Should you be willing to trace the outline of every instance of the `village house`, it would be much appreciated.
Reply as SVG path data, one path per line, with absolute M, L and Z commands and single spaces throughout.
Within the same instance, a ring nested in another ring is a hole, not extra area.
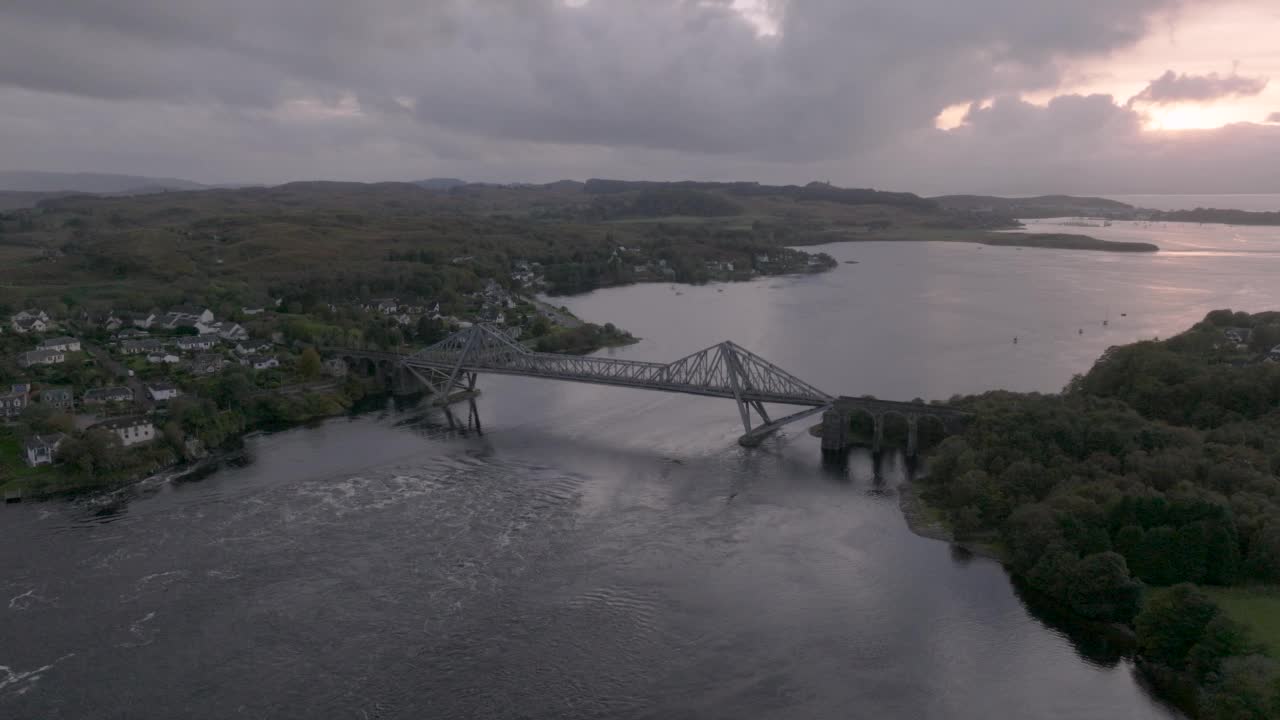
M 241 355 L 269 352 L 273 346 L 269 340 L 246 338 L 237 342 L 235 346 L 235 351 Z
M 152 327 L 156 320 L 156 313 L 147 311 L 145 312 L 131 312 L 121 313 L 121 319 L 137 328 L 144 329 L 148 329 Z
M 143 417 L 126 417 L 110 419 L 92 427 L 108 430 L 116 436 L 124 447 L 128 447 L 152 441 L 155 437 L 155 428 L 150 419 Z
M 48 324 L 51 321 L 50 316 L 44 311 L 36 309 L 29 309 L 20 311 L 11 317 L 11 321 L 25 321 L 33 319 L 38 319 Z
M 30 436 L 24 443 L 24 456 L 28 465 L 34 467 L 53 463 L 58 449 L 67 436 L 62 433 L 54 433 L 54 434 Z
M 394 298 L 380 298 L 376 299 L 372 299 L 362 306 L 366 311 L 375 311 L 388 315 L 396 312 L 399 306 L 398 300 Z
M 225 366 L 226 362 L 223 356 L 214 353 L 197 355 L 188 365 L 188 370 L 195 375 L 209 375 L 219 373 Z
M 132 389 L 126 386 L 109 387 L 92 389 L 85 392 L 82 397 L 82 404 L 86 406 L 91 405 L 98 405 L 116 402 L 132 402 L 134 398 L 134 393 Z
M 51 350 L 64 352 L 77 352 L 81 351 L 81 342 L 77 338 L 66 336 L 61 336 L 44 340 L 37 345 L 37 348 L 43 350 Z
M 126 355 L 131 355 L 160 352 L 163 348 L 162 344 L 159 340 L 153 339 L 144 339 L 140 340 L 125 340 L 121 342 L 120 347 L 121 352 Z
M 253 316 L 261 314 L 266 310 L 261 307 L 242 307 L 241 311 L 244 315 L 249 316 Z
M 15 384 L 6 392 L 0 394 L 0 417 L 11 418 L 21 415 L 29 403 L 30 384 Z
M 159 351 L 164 347 L 158 339 L 127 339 L 121 341 L 119 347 L 121 353 L 127 355 L 133 355 L 142 354 Z
M 110 332 L 115 332 L 124 326 L 125 322 L 123 318 L 113 312 L 108 314 L 100 320 L 100 324 L 105 331 Z
M 168 351 L 162 351 L 160 352 L 148 354 L 146 359 L 149 364 L 176 364 L 180 362 L 181 358 L 177 355 Z
M 199 350 L 210 350 L 218 344 L 217 338 L 205 335 L 207 336 L 188 336 L 178 337 L 174 342 L 176 349 L 183 352 L 193 352 Z
M 133 328 L 126 328 L 116 333 L 114 337 L 118 340 L 135 339 L 150 337 L 149 331 Z
M 47 314 L 42 311 L 32 310 L 24 310 L 11 317 L 11 327 L 17 334 L 27 334 L 33 332 L 46 332 L 52 325 Z
M 1280 362 L 1280 345 L 1277 345 L 1269 351 L 1266 359 L 1273 362 Z
M 224 322 L 214 323 L 210 327 L 217 336 L 223 340 L 232 341 L 244 339 L 248 337 L 248 332 L 244 327 L 237 323 L 225 321 Z
M 165 381 L 146 384 L 147 393 L 153 401 L 160 402 L 168 401 L 177 397 L 181 394 L 180 390 L 175 384 Z
M 241 360 L 241 364 L 250 367 L 256 371 L 269 369 L 279 367 L 279 361 L 275 356 L 265 355 L 253 354 L 247 356 Z
M 71 412 L 74 408 L 74 397 L 72 389 L 68 387 L 48 387 L 40 390 L 39 400 L 41 404 L 52 407 L 65 412 Z
M 1252 337 L 1252 330 L 1248 328 L 1226 328 L 1223 335 L 1229 340 L 1239 345 L 1247 345 L 1250 341 Z
M 197 323 L 209 324 L 213 322 L 215 318 L 214 313 L 209 309 L 191 305 L 183 305 L 171 308 L 170 314 L 182 317 L 190 320 L 193 325 Z
M 171 312 L 161 315 L 155 319 L 153 326 L 168 330 L 175 330 L 185 327 L 196 328 L 198 321 L 197 316 L 183 315 Z
M 29 367 L 37 365 L 54 365 L 64 363 L 67 357 L 64 352 L 56 350 L 44 350 L 38 349 L 19 354 L 18 359 L 18 363 L 24 367 Z

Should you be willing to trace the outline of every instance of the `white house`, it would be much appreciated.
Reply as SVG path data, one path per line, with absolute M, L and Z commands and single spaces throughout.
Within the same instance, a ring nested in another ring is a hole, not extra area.
M 156 353 L 148 354 L 147 358 L 147 362 L 153 364 L 176 364 L 180 361 L 180 357 L 170 352 L 163 351 Z
M 50 350 L 38 349 L 22 353 L 18 357 L 18 361 L 21 366 L 26 367 L 30 367 L 36 365 L 55 365 L 65 362 L 66 357 L 64 352 L 56 350 Z
M 193 323 L 211 324 L 215 318 L 214 313 L 209 309 L 197 306 L 186 305 L 175 307 L 170 310 L 171 314 L 185 317 L 191 319 Z
M 155 428 L 152 422 L 144 417 L 126 417 L 107 420 L 95 426 L 112 432 L 120 441 L 123 446 L 127 447 L 152 441 L 155 437 Z
M 138 312 L 122 313 L 122 319 L 135 327 L 143 329 L 148 329 L 155 323 L 156 317 L 155 313 L 148 311 L 144 312 Z
M 204 336 L 187 336 L 179 337 L 173 342 L 177 350 L 189 352 L 200 350 L 211 350 L 218 342 L 217 338 L 206 335 Z
M 48 350 L 52 350 L 64 352 L 77 352 L 81 351 L 81 343 L 77 338 L 66 336 L 62 336 L 44 340 L 37 345 L 37 349 Z
M 156 382 L 158 383 L 147 384 L 146 387 L 148 394 L 153 401 L 160 402 L 167 401 L 178 397 L 181 393 L 177 386 L 169 382 Z
M 48 330 L 51 324 L 42 311 L 39 315 L 31 315 L 29 311 L 23 311 L 12 318 L 11 323 L 12 329 L 19 334 L 27 334 L 33 332 L 44 332 Z
M 238 354 L 244 355 L 267 352 L 271 350 L 272 346 L 271 342 L 267 340 L 244 338 L 236 343 L 235 349 Z
M 258 355 L 250 355 L 242 359 L 241 364 L 252 367 L 255 370 L 264 370 L 279 367 L 279 361 L 275 356 L 263 355 Z
M 248 338 L 248 332 L 244 327 L 237 323 L 226 321 L 217 323 L 211 325 L 218 337 L 224 340 L 231 341 L 241 340 Z
M 36 309 L 29 309 L 20 311 L 12 316 L 12 321 L 24 321 L 34 319 L 38 319 L 44 322 L 48 323 L 50 319 L 49 315 L 44 311 Z
M 32 436 L 24 442 L 24 454 L 27 464 L 32 467 L 53 463 L 57 450 L 66 437 L 62 432 L 53 434 Z

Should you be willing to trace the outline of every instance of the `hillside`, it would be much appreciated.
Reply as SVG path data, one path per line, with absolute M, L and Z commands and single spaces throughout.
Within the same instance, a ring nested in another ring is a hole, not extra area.
M 833 264 L 787 247 L 854 240 L 931 240 L 1109 250 L 1132 250 L 1075 235 L 1070 238 L 990 232 L 1016 226 L 1008 216 L 950 211 L 910 193 L 839 189 L 829 185 L 771 186 L 748 183 L 641 183 L 601 180 L 534 185 L 454 184 L 442 180 L 429 189 L 416 183 L 297 182 L 284 185 L 117 196 L 76 195 L 41 199 L 37 208 L 0 213 L 0 277 L 9 303 L 57 301 L 69 305 L 130 308 L 197 300 L 214 305 L 256 304 L 285 296 L 346 299 L 390 294 L 434 300 L 473 292 L 490 279 L 507 287 L 566 294 L 642 281 L 706 282 L 822 269 Z
M 23 171 L 0 171 L 0 191 L 57 192 L 73 192 L 103 194 L 118 193 L 132 193 L 206 189 L 208 186 L 186 180 L 102 173 L 66 173 Z
M 73 192 L 65 191 L 56 192 L 52 191 L 43 192 L 39 191 L 10 191 L 0 190 L 0 212 L 10 210 L 34 207 L 42 201 L 77 194 Z

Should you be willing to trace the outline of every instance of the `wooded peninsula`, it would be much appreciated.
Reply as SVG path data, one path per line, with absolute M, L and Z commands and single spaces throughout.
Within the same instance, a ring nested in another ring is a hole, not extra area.
M 952 404 L 975 414 L 965 433 L 944 440 L 931 454 L 929 471 L 918 490 L 925 504 L 960 540 L 990 546 L 1029 587 L 1084 617 L 1134 629 L 1140 658 L 1166 681 L 1198 683 L 1201 716 L 1221 720 L 1280 718 L 1280 450 L 1280 312 L 1249 314 L 1220 310 L 1178 337 L 1112 348 L 1058 395 L 999 392 L 953 399 Z

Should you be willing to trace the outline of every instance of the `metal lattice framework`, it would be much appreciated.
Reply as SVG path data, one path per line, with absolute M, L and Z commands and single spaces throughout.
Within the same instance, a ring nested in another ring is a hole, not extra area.
M 405 358 L 403 364 L 428 386 L 434 399 L 443 400 L 456 391 L 474 390 L 477 373 L 490 373 L 523 376 L 732 399 L 736 401 L 746 433 L 740 441 L 747 446 L 755 444 L 784 425 L 825 410 L 835 399 L 764 359 L 731 342 L 723 342 L 668 364 L 622 359 L 574 356 L 532 352 L 495 327 L 479 325 L 463 330 L 438 343 Z M 801 406 L 807 409 L 772 421 L 764 404 Z M 752 410 L 762 422 L 753 428 Z

